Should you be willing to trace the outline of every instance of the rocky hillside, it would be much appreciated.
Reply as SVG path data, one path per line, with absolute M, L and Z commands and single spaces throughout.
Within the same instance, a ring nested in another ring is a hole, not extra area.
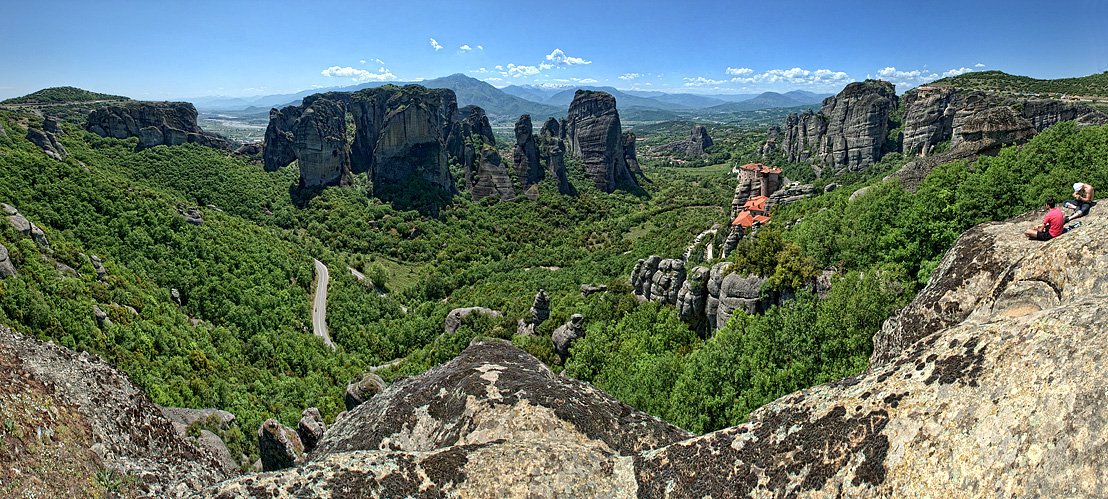
M 788 115 L 780 142 L 784 153 L 789 162 L 811 162 L 817 172 L 829 168 L 835 172 L 847 169 L 854 171 L 868 168 L 890 152 L 924 156 L 932 154 L 938 146 L 945 144 L 954 149 L 962 139 L 962 127 L 973 119 L 976 114 L 996 107 L 1008 107 L 1032 124 L 1036 134 L 1061 121 L 1074 121 L 1080 126 L 1108 124 L 1108 115 L 1085 103 L 1029 97 L 1021 95 L 944 87 L 920 87 L 909 90 L 898 99 L 891 83 L 869 80 L 863 83 L 852 83 L 836 96 L 824 100 L 820 111 Z
M 204 487 L 238 474 L 237 469 L 226 469 L 217 456 L 195 441 L 180 434 L 144 391 L 134 385 L 127 375 L 107 364 L 94 354 L 82 353 L 27 337 L 0 325 L 0 416 L 3 420 L 0 436 L 0 495 L 23 491 L 36 491 L 49 497 L 94 497 L 106 491 L 124 496 L 183 497 L 196 493 Z
M 873 365 L 865 373 L 790 394 L 754 412 L 745 424 L 695 437 L 611 400 L 587 384 L 558 378 L 524 352 L 502 343 L 475 343 L 455 360 L 416 377 L 406 379 L 335 421 L 307 466 L 228 481 L 207 492 L 218 497 L 292 497 L 329 490 L 355 490 L 368 497 L 423 494 L 428 497 L 466 497 L 508 492 L 512 496 L 637 497 L 863 497 L 1104 496 L 1108 483 L 1097 464 L 1108 457 L 1108 407 L 1101 402 L 1105 380 L 1098 362 L 1108 335 L 1103 318 L 1108 312 L 1108 291 L 1102 279 L 1108 257 L 1108 220 L 1093 213 L 1080 228 L 1047 243 L 1028 241 L 1020 232 L 1041 214 L 1033 212 L 1009 221 L 983 224 L 965 233 L 932 277 L 927 289 L 877 336 Z
M 230 145 L 224 138 L 217 135 L 204 132 L 197 124 L 197 111 L 191 103 L 183 102 L 151 102 L 130 101 L 94 110 L 88 115 L 85 129 L 104 137 L 122 138 L 139 137 L 140 144 L 144 147 L 152 147 L 156 145 L 177 145 L 187 143 L 196 143 L 218 149 L 230 150 Z

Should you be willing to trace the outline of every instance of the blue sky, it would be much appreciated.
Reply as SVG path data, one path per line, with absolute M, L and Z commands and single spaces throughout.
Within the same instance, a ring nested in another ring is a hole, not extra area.
M 1108 3 L 1101 0 L 1012 1 L 920 0 L 911 2 L 850 0 L 672 1 L 552 0 L 525 2 L 393 0 L 388 1 L 214 2 L 0 0 L 6 24 L 0 33 L 0 98 L 19 96 L 47 87 L 68 85 L 141 99 L 168 99 L 215 95 L 253 96 L 383 80 L 411 81 L 461 73 L 495 84 L 609 85 L 617 88 L 697 93 L 749 93 L 796 90 L 833 93 L 849 83 L 875 76 L 895 82 L 899 92 L 947 74 L 993 69 L 1038 78 L 1079 77 L 1108 70 Z

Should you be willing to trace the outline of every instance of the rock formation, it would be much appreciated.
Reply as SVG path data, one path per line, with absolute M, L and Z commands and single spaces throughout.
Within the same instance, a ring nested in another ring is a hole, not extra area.
M 169 146 L 192 143 L 229 151 L 230 145 L 227 140 L 218 135 L 205 132 L 197 125 L 197 111 L 191 103 L 183 102 L 152 102 L 128 101 L 94 110 L 88 115 L 85 129 L 101 136 L 122 139 L 137 136 L 142 147 L 151 147 L 164 144 Z
M 974 161 L 981 155 L 996 155 L 1002 147 L 1009 145 L 1020 145 L 1031 139 L 1037 133 L 1029 120 L 1013 112 L 1009 107 L 991 107 L 977 112 L 958 128 L 959 139 L 951 150 L 914 161 L 906 165 L 896 172 L 885 177 L 885 182 L 897 178 L 906 189 L 914 192 L 927 174 L 937 166 L 960 160 Z
M 296 431 L 283 425 L 275 419 L 268 419 L 258 428 L 259 452 L 263 471 L 274 471 L 292 467 L 301 464 L 304 448 Z
M 327 433 L 308 467 L 225 482 L 206 493 L 223 497 L 283 497 L 354 488 L 367 497 L 529 495 L 609 497 L 1098 497 L 1108 494 L 1108 476 L 1100 471 L 1108 455 L 1108 405 L 1102 402 L 1107 375 L 1099 368 L 1107 335 L 1108 293 L 1103 277 L 1108 256 L 1108 223 L 1093 212 L 1083 227 L 1046 243 L 1026 240 L 1020 232 L 1037 214 L 975 227 L 960 240 L 963 249 L 945 259 L 963 263 L 980 258 L 987 266 L 941 265 L 924 292 L 874 339 L 885 346 L 866 372 L 789 394 L 754 411 L 744 424 L 694 437 L 613 401 L 590 385 L 558 377 L 522 351 L 501 343 L 475 344 L 449 363 L 403 381 L 340 420 Z M 920 310 L 936 314 L 952 311 L 931 329 L 918 329 Z
M 134 493 L 155 497 L 180 497 L 198 493 L 203 488 L 238 474 L 236 470 L 226 470 L 217 457 L 200 445 L 180 435 L 155 403 L 122 372 L 106 364 L 96 355 L 72 350 L 28 337 L 0 325 L 0 389 L 4 394 L 5 471 L 3 488 L 7 491 L 34 491 L 45 496 L 60 496 L 69 492 L 53 489 L 58 484 L 94 484 L 99 475 L 110 473 L 138 477 Z M 31 438 L 12 438 L 15 430 Z M 46 455 L 52 456 L 46 467 L 40 459 Z M 11 468 L 19 469 L 18 473 L 6 473 Z
M 825 99 L 818 115 L 809 111 L 799 115 L 792 113 L 786 119 L 783 146 L 789 162 L 812 161 L 817 169 L 830 168 L 836 171 L 846 168 L 852 171 L 862 170 L 877 162 L 889 150 L 886 144 L 886 136 L 890 126 L 890 115 L 899 105 L 893 84 L 875 79 L 848 84 L 838 95 Z
M 679 153 L 684 154 L 689 157 L 694 157 L 707 158 L 706 150 L 714 144 L 706 129 L 703 125 L 695 125 L 692 130 L 688 138 L 672 142 L 657 147 L 653 150 L 660 153 Z
M 89 258 L 91 264 L 92 264 L 95 271 L 97 274 L 99 280 L 104 280 L 108 274 L 102 263 L 102 261 L 99 257 L 95 255 L 91 255 Z
M 461 125 L 463 142 L 462 149 L 462 163 L 465 173 L 465 187 L 467 191 L 473 193 L 480 162 L 480 154 L 484 153 L 485 145 L 495 150 L 495 138 L 486 114 L 482 108 L 475 106 L 465 106 L 459 110 L 459 116 L 462 116 Z M 499 179 L 490 179 L 485 181 L 485 185 L 498 185 Z M 499 163 L 500 159 L 498 153 L 495 161 Z M 490 194 L 486 192 L 482 198 Z
M 486 315 L 490 317 L 503 317 L 501 312 L 483 307 L 468 307 L 464 308 L 457 308 L 450 311 L 447 315 L 444 321 L 444 329 L 447 334 L 452 334 L 461 326 L 466 317 L 474 313 Z
M 524 114 L 517 121 L 514 128 L 516 142 L 513 149 L 513 165 L 522 188 L 526 189 L 539 182 L 543 176 L 543 171 L 539 162 L 539 156 L 533 131 L 533 127 L 530 115 Z
M 567 195 L 572 194 L 565 167 L 564 157 L 566 153 L 564 137 L 564 128 L 555 118 L 549 118 L 544 124 L 540 132 L 541 146 L 539 150 L 541 160 L 547 164 L 547 174 L 556 180 L 558 188 L 560 194 Z
M 623 152 L 625 161 L 631 174 L 639 185 L 650 182 L 643 172 L 637 158 L 636 146 L 637 142 L 636 135 L 632 132 L 624 132 L 622 136 Z
M 534 298 L 533 304 L 529 312 L 529 323 L 520 318 L 517 328 L 517 334 L 528 335 L 533 335 L 538 327 L 550 317 L 550 298 L 541 288 Z
M 707 282 L 710 276 L 710 268 L 702 266 L 697 266 L 687 273 L 686 278 L 679 289 L 676 306 L 680 317 L 689 324 L 691 330 L 704 336 L 706 327 L 706 311 L 708 295 L 707 288 Z
M 48 250 L 50 249 L 49 242 L 44 231 L 39 227 L 31 222 L 14 207 L 4 203 L 0 203 L 0 208 L 8 217 L 10 225 L 18 232 L 26 236 L 31 236 L 37 244 Z
M 347 411 L 351 410 L 376 395 L 384 391 L 388 387 L 385 383 L 377 374 L 370 372 L 365 372 L 361 378 L 348 384 L 345 393 L 345 404 Z
M 62 145 L 57 139 L 54 133 L 47 131 L 43 131 L 33 128 L 28 128 L 26 139 L 43 150 L 49 157 L 58 161 L 64 161 L 64 158 L 70 156 L 63 144 Z
M 388 85 L 350 93 L 334 92 L 305 97 L 301 105 L 271 110 L 264 156 L 266 170 L 272 171 L 298 159 L 303 185 L 336 184 L 347 169 L 353 173 L 367 172 L 376 187 L 394 185 L 416 174 L 435 187 L 449 191 L 454 188 L 449 169 L 449 159 L 463 163 L 464 143 L 455 94 L 449 89 L 429 89 L 416 85 L 401 87 Z
M 580 159 L 597 189 L 606 192 L 613 192 L 618 184 L 637 185 L 627 165 L 622 139 L 622 133 L 615 98 L 605 92 L 577 90 L 568 112 L 566 133 L 568 148 L 576 159 Z
M 503 201 L 513 201 L 516 196 L 514 188 L 506 167 L 502 164 L 500 155 L 494 147 L 482 145 L 479 155 L 476 179 L 472 188 L 472 195 L 474 200 L 479 200 L 491 196 L 496 196 Z
M 635 497 L 634 463 L 639 453 L 686 439 L 691 434 L 639 411 L 580 381 L 559 377 L 538 360 L 505 342 L 474 343 L 455 359 L 417 376 L 399 381 L 378 397 L 337 419 L 303 468 L 225 482 L 205 493 L 223 498 L 308 496 L 346 491 L 367 497 Z
M 0 278 L 18 275 L 17 271 L 9 257 L 8 251 L 6 247 L 0 244 Z
M 302 417 L 298 424 L 297 430 L 297 434 L 302 444 L 305 453 L 309 453 L 313 451 L 326 430 L 326 426 L 317 408 L 312 407 L 304 410 L 302 413 Z
M 584 331 L 583 316 L 580 314 L 573 314 L 568 322 L 557 328 L 552 334 L 552 340 L 554 351 L 560 358 L 560 363 L 564 364 L 570 354 L 569 349 L 574 341 L 584 336 L 585 330 Z

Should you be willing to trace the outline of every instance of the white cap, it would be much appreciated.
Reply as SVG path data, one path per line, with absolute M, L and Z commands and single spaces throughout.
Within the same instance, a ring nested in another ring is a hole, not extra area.
M 1084 184 L 1080 182 L 1073 184 L 1073 188 L 1074 192 L 1076 192 L 1080 190 L 1084 187 Z

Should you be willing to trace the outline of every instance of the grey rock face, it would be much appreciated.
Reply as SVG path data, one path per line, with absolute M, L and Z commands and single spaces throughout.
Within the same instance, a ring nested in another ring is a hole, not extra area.
M 101 259 L 95 255 L 89 256 L 90 262 L 93 266 L 97 274 L 99 280 L 103 280 L 107 275 L 107 270 L 103 267 Z
M 681 285 L 677 298 L 677 309 L 682 319 L 689 323 L 692 330 L 704 335 L 706 320 L 706 308 L 708 296 L 707 284 L 710 277 L 710 268 L 702 266 L 697 266 L 690 271 Z
M 560 194 L 568 195 L 572 193 L 565 167 L 564 157 L 566 153 L 565 142 L 563 138 L 565 131 L 559 121 L 550 117 L 544 124 L 540 132 L 540 138 L 541 146 L 539 150 L 541 160 L 547 164 L 547 174 L 556 180 Z
M 703 125 L 695 125 L 690 133 L 689 138 L 669 143 L 655 148 L 656 152 L 681 153 L 691 157 L 698 157 L 707 158 L 706 150 L 714 144 L 706 129 Z
M 592 179 L 596 188 L 604 192 L 612 192 L 620 182 L 637 185 L 626 163 L 622 139 L 622 132 L 615 100 L 611 95 L 604 92 L 578 90 L 568 112 L 566 134 L 569 148 L 572 152 L 574 158 L 582 160 L 587 172 Z
M 199 493 L 201 489 L 236 475 L 238 470 L 225 470 L 218 459 L 207 450 L 179 434 L 146 393 L 132 383 L 129 376 L 103 362 L 98 356 L 46 343 L 0 326 L 0 358 L 5 359 L 4 368 L 0 370 L 0 382 L 8 393 L 34 393 L 49 400 L 44 404 L 59 411 L 69 411 L 75 423 L 69 423 L 68 431 L 85 432 L 93 451 L 99 454 L 103 466 L 131 476 L 141 477 L 145 493 L 157 497 L 179 497 Z M 75 465 L 65 453 L 51 455 L 51 464 L 59 466 Z M 47 416 L 41 421 L 44 431 L 51 426 Z M 25 469 L 20 471 L 34 474 L 33 470 Z
M 884 81 L 868 80 L 849 84 L 838 95 L 825 99 L 818 115 L 809 111 L 799 115 L 794 113 L 787 117 L 782 146 L 790 162 L 812 161 L 817 169 L 831 168 L 837 171 L 846 168 L 852 171 L 864 169 L 875 163 L 887 152 L 886 137 L 890 125 L 889 118 L 891 111 L 897 108 L 898 101 L 893 84 Z
M 580 286 L 581 292 L 581 297 L 586 297 L 592 294 L 597 293 L 602 293 L 607 291 L 607 285 L 584 284 Z
M 345 406 L 348 411 L 361 404 L 378 394 L 384 391 L 387 386 L 381 377 L 371 372 L 367 372 L 362 375 L 361 379 L 357 380 L 347 385 L 345 396 Z
M 539 156 L 533 131 L 533 127 L 530 115 L 524 113 L 515 124 L 515 137 L 516 141 L 513 151 L 513 165 L 521 185 L 525 189 L 537 183 L 543 176 L 543 171 L 539 163 Z
M 287 165 L 296 159 L 292 141 L 295 136 L 296 124 L 302 113 L 302 109 L 298 106 L 288 106 L 280 110 L 274 108 L 270 110 L 270 120 L 265 133 L 263 153 L 264 169 L 268 171 L 275 171 L 279 168 Z
M 9 222 L 16 231 L 32 237 L 39 245 L 48 250 L 50 249 L 49 242 L 43 230 L 31 222 L 14 207 L 4 203 L 0 203 L 0 208 L 7 214 Z
M 555 353 L 559 356 L 562 364 L 569 356 L 569 348 L 576 339 L 583 337 L 585 333 L 583 321 L 583 316 L 580 314 L 573 314 L 567 323 L 557 328 L 552 334 L 552 341 Z
M 88 116 L 85 129 L 102 136 L 122 139 L 132 137 L 139 137 L 142 144 L 146 147 L 157 145 L 177 145 L 185 143 L 194 143 L 222 150 L 230 150 L 230 146 L 226 139 L 218 135 L 204 132 L 197 124 L 197 111 L 191 103 L 183 102 L 150 102 L 131 101 L 94 110 Z
M 466 307 L 464 308 L 457 308 L 450 311 L 447 315 L 444 321 L 444 329 L 447 334 L 452 334 L 461 326 L 464 319 L 471 314 L 475 313 L 487 315 L 493 317 L 503 317 L 501 312 L 483 307 Z
M 285 426 L 275 419 L 268 419 L 258 429 L 259 451 L 264 471 L 275 471 L 299 465 L 302 461 L 303 452 L 303 446 L 296 431 Z
M 478 166 L 476 178 L 472 191 L 473 200 L 478 200 L 491 196 L 497 196 L 503 201 L 513 201 L 516 196 L 511 179 L 496 149 L 488 146 L 483 146 L 479 154 Z
M 345 107 L 341 101 L 335 101 L 325 98 L 319 98 L 310 103 L 302 112 L 296 124 L 292 148 L 298 162 L 302 184 L 306 186 L 325 185 L 334 185 L 340 182 L 343 174 L 349 167 L 347 153 Z
M 905 189 L 914 192 L 923 180 L 936 166 L 960 160 L 975 161 L 981 155 L 996 155 L 1005 145 L 1020 145 L 1028 141 L 1036 134 L 1036 130 L 1027 119 L 1015 113 L 1008 107 L 988 107 L 975 113 L 957 129 L 960 139 L 949 151 L 917 160 L 907 164 L 899 170 L 885 177 L 885 181 L 896 179 L 901 182 Z
M 199 211 L 198 207 L 191 207 L 187 206 L 183 203 L 178 203 L 176 207 L 179 214 L 183 216 L 186 222 L 195 225 L 203 225 L 204 221 Z
M 465 106 L 459 110 L 459 116 L 463 117 L 461 122 L 462 152 L 462 161 L 465 173 L 465 189 L 474 194 L 474 188 L 480 166 L 482 160 L 481 155 L 485 154 L 485 145 L 495 150 L 496 141 L 491 126 L 484 110 L 477 106 Z M 502 179 L 486 179 L 486 185 L 501 185 Z M 501 160 L 498 153 L 495 161 L 498 165 Z M 491 157 L 483 159 L 487 161 L 493 161 Z M 482 197 L 490 195 L 486 192 Z M 481 199 L 475 195 L 474 199 Z M 486 166 L 486 171 L 490 167 Z
M 28 128 L 26 139 L 43 150 L 47 155 L 56 160 L 63 161 L 69 154 L 63 145 L 58 140 L 54 133 L 47 131 L 42 131 L 32 128 Z
M 326 426 L 317 408 L 312 407 L 304 410 L 302 413 L 302 417 L 298 424 L 297 433 L 303 446 L 304 452 L 308 453 L 313 451 L 325 432 Z
M 6 277 L 18 275 L 17 271 L 10 259 L 7 248 L 0 243 L 0 277 Z

